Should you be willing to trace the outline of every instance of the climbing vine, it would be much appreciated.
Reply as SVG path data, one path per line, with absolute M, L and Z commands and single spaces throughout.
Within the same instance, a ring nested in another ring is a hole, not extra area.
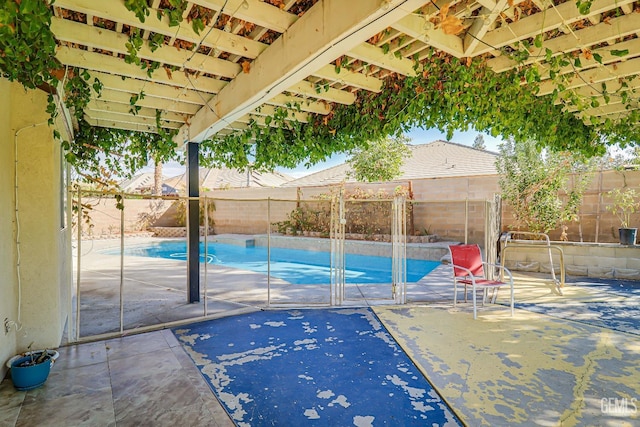
M 157 11 L 157 16 L 159 20 L 165 15 L 168 19 L 170 27 L 177 26 L 181 24 L 185 12 L 189 4 L 189 0 L 163 0 Z M 146 0 L 125 0 L 124 4 L 127 9 L 135 14 L 142 24 L 150 14 L 151 11 Z M 195 16 L 189 16 L 188 18 L 191 23 L 193 29 L 198 35 L 205 28 L 205 24 L 210 17 L 205 14 L 198 13 L 201 9 L 197 7 Z
M 293 167 L 302 162 L 309 165 L 322 161 L 335 152 L 342 152 L 365 146 L 368 141 L 399 135 L 413 127 L 436 128 L 451 136 L 455 130 L 475 129 L 519 141 L 531 139 L 558 150 L 577 151 L 591 155 L 604 153 L 606 145 L 619 143 L 623 146 L 640 142 L 640 110 L 629 111 L 624 118 L 616 120 L 587 117 L 585 123 L 556 103 L 560 100 L 582 112 L 599 106 L 601 97 L 580 95 L 577 91 L 569 90 L 568 78 L 587 61 L 605 63 L 601 53 L 587 51 L 558 54 L 544 48 L 544 37 L 542 33 L 504 51 L 522 65 L 519 69 L 497 74 L 488 67 L 485 59 L 456 58 L 433 49 L 426 58 L 414 58 L 416 75 L 411 77 L 391 74 L 385 78 L 381 94 L 358 91 L 356 101 L 353 105 L 334 105 L 328 115 L 308 114 L 308 122 L 301 122 L 290 116 L 292 111 L 300 111 L 300 105 L 291 104 L 266 117 L 263 122 L 251 121 L 245 129 L 201 143 L 202 165 L 224 165 L 239 168 L 252 164 L 255 168 L 272 169 L 278 166 Z M 161 112 L 156 113 L 157 135 L 90 127 L 83 119 L 83 111 L 94 92 L 99 95 L 103 84 L 80 69 L 62 67 L 55 58 L 56 40 L 50 29 L 53 0 L 14 0 L 3 2 L 0 11 L 0 71 L 3 77 L 20 83 L 27 88 L 42 88 L 52 95 L 60 82 L 64 82 L 66 94 L 63 100 L 80 122 L 76 141 L 63 143 L 71 163 L 99 172 L 100 162 L 117 171 L 135 171 L 154 154 L 165 159 L 175 155 L 175 146 L 171 139 L 175 131 L 162 130 Z M 193 6 L 185 18 L 188 0 L 162 0 L 155 13 L 174 27 L 186 20 L 198 34 L 218 15 L 200 6 Z M 165 44 L 165 36 L 153 33 L 146 41 L 139 31 L 132 28 L 126 47 L 125 61 L 143 68 L 150 74 L 162 64 L 137 56 L 145 42 L 153 52 Z M 621 77 L 615 90 L 602 85 L 598 88 L 604 102 L 617 96 L 626 104 L 637 97 L 628 77 Z M 428 23 L 451 34 L 464 30 L 462 22 L 453 18 L 445 6 Z M 125 7 L 143 23 L 152 13 L 148 0 L 124 0 Z M 338 58 L 334 63 L 335 71 L 360 67 L 369 73 L 369 64 Z M 547 96 L 535 96 L 546 74 L 558 89 Z M 130 98 L 131 114 L 138 114 L 141 108 L 137 103 L 145 96 L 142 91 Z M 398 57 L 404 56 L 395 43 L 382 45 L 382 50 Z M 545 68 L 527 65 L 535 48 Z M 53 121 L 58 109 L 55 97 L 50 94 L 48 110 Z M 579 0 L 575 3 L 582 13 L 588 13 L 593 0 Z M 320 94 L 331 89 L 327 83 L 318 83 L 315 88 Z M 610 55 L 622 58 L 630 53 L 624 50 L 610 50 Z M 271 5 L 284 7 L 282 0 L 268 0 Z M 164 66 L 170 78 L 172 68 Z
M 434 50 L 423 64 L 421 72 L 415 77 L 393 75 L 385 80 L 381 93 L 359 92 L 355 103 L 351 105 L 339 105 L 327 116 L 315 115 L 308 124 L 290 120 L 285 109 L 279 109 L 270 121 L 271 127 L 263 127 L 251 122 L 246 130 L 202 142 L 202 151 L 211 162 L 227 164 L 232 167 L 244 167 L 251 161 L 255 167 L 273 168 L 277 165 L 292 166 L 302 161 L 312 165 L 326 158 L 334 151 L 348 151 L 371 140 L 400 134 L 414 127 L 436 128 L 451 136 L 455 130 L 467 130 L 471 128 L 518 141 L 532 139 L 560 150 L 578 151 L 591 155 L 602 154 L 606 147 L 599 132 L 603 131 L 610 141 L 623 141 L 629 135 L 616 132 L 616 128 L 589 127 L 554 102 L 554 96 L 536 97 L 531 88 L 521 84 L 525 74 L 521 71 L 513 71 L 497 74 L 490 69 L 482 59 L 458 59 Z M 628 124 L 617 129 L 629 130 Z
M 21 83 L 25 88 L 33 89 L 56 84 L 61 73 L 60 65 L 55 58 L 56 40 L 50 29 L 51 19 L 51 13 L 48 1 L 44 0 L 23 0 L 18 2 L 6 1 L 0 11 L 0 69 L 4 78 Z
M 610 91 L 607 83 L 594 84 L 584 81 L 591 89 L 591 95 L 585 95 L 574 89 L 570 89 L 571 82 L 583 67 L 582 60 L 591 61 L 604 66 L 604 60 L 600 53 L 585 49 L 579 51 L 565 52 L 555 54 L 548 48 L 543 49 L 542 35 L 538 34 L 533 40 L 533 44 L 526 40 L 514 44 L 515 50 L 504 52 L 520 64 L 520 74 L 522 78 L 534 93 L 539 89 L 539 85 L 543 80 L 540 68 L 543 67 L 545 73 L 554 86 L 551 98 L 573 108 L 579 113 L 601 106 L 601 99 L 606 105 L 614 98 L 618 98 L 623 104 L 627 104 L 633 99 L 637 98 L 637 90 L 632 88 L 630 84 L 638 76 L 625 76 L 615 80 L 615 89 Z M 589 115 L 584 119 L 598 131 L 601 136 L 624 147 L 638 141 L 638 132 L 633 130 L 640 117 L 638 111 L 634 110 L 629 112 L 628 116 L 615 122 L 609 118 L 602 120 L 595 116 Z M 622 58 L 630 54 L 628 49 L 617 50 L 613 48 L 607 52 L 613 57 Z M 532 57 L 544 58 L 544 64 L 524 64 Z M 538 49 L 538 54 L 531 53 L 534 49 Z
M 136 171 L 147 165 L 151 159 L 156 159 L 162 163 L 174 159 L 176 155 L 176 145 L 172 138 L 173 134 L 166 131 L 157 134 L 91 126 L 86 121 L 81 120 L 73 143 L 63 142 L 67 160 L 83 173 L 86 178 L 92 178 L 98 176 L 129 177 Z

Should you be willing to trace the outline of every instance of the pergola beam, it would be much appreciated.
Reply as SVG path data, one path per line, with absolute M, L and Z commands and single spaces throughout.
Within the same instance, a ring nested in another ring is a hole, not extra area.
M 95 100 L 90 101 L 87 107 L 89 111 L 104 112 L 114 114 L 131 116 L 132 115 L 130 111 L 131 106 L 107 101 L 93 99 Z M 161 114 L 163 120 L 176 122 L 184 124 L 188 122 L 189 115 L 172 112 L 162 111 Z M 155 119 L 156 115 L 156 108 L 141 107 L 137 112 L 137 116 Z
M 280 8 L 258 0 L 246 0 L 246 4 L 243 0 L 189 0 L 193 3 L 220 12 L 224 5 L 223 13 L 230 15 L 238 19 L 250 22 L 262 27 L 282 33 L 288 29 L 298 18 L 295 14 L 288 13 Z
M 232 122 L 313 73 L 346 52 L 364 42 L 373 35 L 383 30 L 394 22 L 425 4 L 425 0 L 390 0 L 382 3 L 378 0 L 354 0 L 347 2 L 340 0 L 325 0 L 314 5 L 257 58 L 253 61 L 250 73 L 241 73 L 217 95 L 212 103 L 213 111 L 204 108 L 196 114 L 187 130 L 191 141 L 200 141 L 224 128 L 227 123 Z
M 115 75 L 128 77 L 160 83 L 181 88 L 191 88 L 198 91 L 214 94 L 219 92 L 223 87 L 227 85 L 226 81 L 211 78 L 204 76 L 188 76 L 182 72 L 174 72 L 169 75 L 167 71 L 163 68 L 158 69 L 149 74 L 144 70 L 133 64 L 128 64 L 121 59 L 116 57 L 69 47 L 63 46 L 57 49 L 56 54 L 56 58 L 63 64 L 84 69 L 104 72 Z
M 594 0 L 591 6 L 589 14 L 583 16 L 579 11 L 575 2 L 571 1 L 563 3 L 554 7 L 552 11 L 548 11 L 545 13 L 538 13 L 521 19 L 508 25 L 505 25 L 486 34 L 483 39 L 483 43 L 478 46 L 471 56 L 475 56 L 490 52 L 496 49 L 537 35 L 558 28 L 562 25 L 567 25 L 607 11 L 613 8 L 636 1 L 634 0 Z
M 555 71 L 559 75 L 569 74 L 577 71 L 582 72 L 605 65 L 631 60 L 640 56 L 640 39 L 634 39 L 619 43 L 614 46 L 607 46 L 591 51 L 591 58 L 582 57 L 580 61 L 582 66 L 578 68 L 574 65 L 570 65 L 563 67 Z M 550 78 L 549 71 L 543 69 L 541 73 L 541 79 L 546 80 Z M 623 56 L 616 56 L 611 53 L 615 50 L 619 51 L 628 50 L 627 54 Z M 592 54 L 597 54 L 601 56 L 600 62 L 595 60 Z
M 347 105 L 352 104 L 355 100 L 355 93 L 345 91 L 329 87 L 325 88 L 321 85 L 317 85 L 307 81 L 301 81 L 288 88 L 285 91 L 303 96 L 313 97 L 322 100 Z
M 583 48 L 587 48 L 613 39 L 626 37 L 639 31 L 640 27 L 640 14 L 633 14 L 613 18 L 606 23 L 602 23 L 582 29 L 574 30 L 572 34 L 564 35 L 543 41 L 542 51 L 548 49 L 552 51 L 554 56 L 569 52 Z M 503 72 L 521 65 L 529 65 L 544 59 L 536 56 L 532 56 L 521 64 L 505 55 L 487 60 L 487 64 L 496 72 Z
M 470 56 L 493 25 L 495 21 L 500 14 L 509 5 L 509 0 L 500 0 L 496 3 L 492 3 L 491 7 L 484 7 L 479 13 L 487 17 L 484 19 L 475 19 L 466 34 L 464 40 L 464 52 L 465 56 Z
M 570 77 L 564 85 L 566 89 L 578 88 L 584 86 L 593 85 L 612 80 L 629 76 L 636 74 L 640 68 L 640 58 L 626 61 L 620 63 L 602 66 L 584 71 L 576 73 Z M 556 86 L 552 80 L 547 80 L 540 83 L 538 95 L 542 96 L 553 92 Z
M 167 46 L 161 47 L 154 51 L 145 40 L 136 55 L 141 59 L 158 62 L 162 64 L 199 71 L 228 78 L 233 78 L 242 70 L 239 64 L 202 54 L 185 50 L 180 50 Z M 126 46 L 130 39 L 126 35 L 79 23 L 53 17 L 51 25 L 51 29 L 59 40 L 108 51 L 124 55 L 128 53 Z
M 85 116 L 97 121 L 111 121 L 119 123 L 128 123 L 138 125 L 144 125 L 153 127 L 157 127 L 155 118 L 144 117 L 139 115 L 125 115 L 113 113 L 89 110 L 85 112 Z M 171 122 L 161 119 L 160 124 L 162 128 L 178 129 L 182 124 L 178 122 Z
M 200 105 L 205 105 L 211 97 L 211 94 L 188 89 L 135 79 L 127 78 L 123 80 L 122 77 L 105 73 L 91 71 L 90 76 L 99 80 L 102 84 L 104 88 L 131 93 L 137 93 L 144 92 L 146 96 L 150 96 Z
M 578 88 L 571 89 L 567 91 L 561 92 L 559 97 L 555 102 L 556 105 L 564 103 L 563 98 L 567 98 L 572 94 L 585 98 L 595 97 L 601 105 L 622 103 L 622 96 L 620 95 L 620 91 L 625 90 L 629 92 L 640 90 L 640 80 L 636 79 L 629 82 L 625 82 L 625 88 L 617 78 L 606 82 L 595 85 L 585 86 Z M 577 107 L 570 107 L 569 111 L 577 111 Z M 604 96 L 605 92 L 608 97 L 608 103 Z M 604 83 L 605 88 L 601 87 Z
M 267 46 L 262 43 L 252 40 L 214 28 L 205 30 L 206 37 L 195 32 L 190 24 L 184 21 L 177 27 L 170 27 L 168 17 L 164 16 L 160 20 L 157 16 L 157 11 L 153 10 L 143 24 L 133 13 L 126 9 L 123 1 L 72 0 L 56 0 L 54 7 L 61 7 L 109 20 L 113 20 L 133 27 L 171 37 L 177 36 L 179 39 L 217 49 L 249 58 L 256 58 Z
M 366 43 L 362 43 L 350 50 L 347 54 L 349 56 L 397 73 L 404 75 L 412 76 L 416 75 L 415 65 L 413 61 L 403 57 L 396 57 L 393 53 L 385 52 L 382 48 Z
M 580 112 L 577 115 L 582 118 L 594 116 L 605 116 L 614 114 L 627 112 L 639 109 L 640 107 L 636 101 L 634 104 L 630 104 L 626 106 L 622 104 L 616 104 L 602 105 L 598 107 L 587 109 Z
M 122 121 L 105 120 L 95 119 L 89 117 L 85 117 L 85 119 L 91 126 L 110 128 L 120 129 L 140 132 L 153 133 L 157 133 L 157 129 L 156 125 L 134 124 Z
M 170 111 L 178 113 L 193 115 L 203 107 L 195 104 L 180 102 L 176 100 L 170 100 L 163 98 L 159 98 L 151 96 L 146 96 L 143 98 L 138 99 L 134 105 L 154 109 Z M 94 100 L 102 100 L 127 105 L 132 109 L 131 98 L 136 93 L 128 93 L 120 91 L 116 91 L 109 89 L 102 89 L 100 96 L 94 93 Z
M 447 35 L 440 29 L 425 29 L 425 24 L 428 16 L 419 16 L 410 14 L 390 25 L 395 29 L 412 37 L 459 58 L 464 55 L 463 41 L 457 35 Z
M 327 64 L 312 74 L 314 76 L 335 82 L 338 81 L 345 85 L 354 87 L 377 93 L 381 92 L 382 84 L 382 80 L 372 76 L 368 76 L 362 73 L 356 72 L 343 68 L 337 71 L 333 65 Z
M 268 104 L 285 107 L 295 105 L 299 106 L 300 110 L 312 113 L 326 115 L 330 113 L 331 109 L 328 103 L 316 101 L 312 99 L 304 98 L 282 94 L 280 94 L 275 96 L 268 101 Z

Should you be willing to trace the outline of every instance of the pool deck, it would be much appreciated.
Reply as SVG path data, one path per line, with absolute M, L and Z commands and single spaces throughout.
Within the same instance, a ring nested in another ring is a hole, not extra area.
M 379 304 L 380 291 L 370 286 L 353 286 L 346 289 L 353 300 L 345 305 L 373 305 L 374 312 L 412 360 L 466 425 L 611 426 L 640 426 L 640 283 L 570 278 L 561 296 L 545 275 L 516 274 L 516 312 L 511 318 L 503 291 L 497 304 L 480 308 L 478 319 L 473 321 L 471 303 L 454 306 L 449 267 L 441 266 L 418 283 L 407 286 L 407 305 Z M 63 347 L 50 379 L 42 388 L 27 392 L 16 392 L 7 379 L 0 386 L 0 426 L 62 425 L 156 425 L 229 426 L 233 425 L 182 348 L 168 330 L 134 334 L 149 322 L 173 322 L 203 313 L 204 303 L 187 304 L 184 286 L 185 267 L 176 261 L 127 258 L 125 269 L 125 322 L 129 336 Z M 214 270 L 207 275 L 207 305 L 210 316 L 226 316 L 249 311 L 304 306 L 321 306 L 328 292 L 324 288 L 273 283 L 270 306 L 266 305 L 268 291 L 264 280 L 260 282 L 255 272 Z M 96 241 L 91 249 L 83 244 L 82 329 L 86 334 L 119 330 L 117 303 L 119 296 L 119 257 L 109 260 L 94 254 L 107 243 Z

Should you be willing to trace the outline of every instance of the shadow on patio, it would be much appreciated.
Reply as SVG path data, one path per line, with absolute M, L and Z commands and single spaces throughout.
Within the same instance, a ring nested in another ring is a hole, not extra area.
M 639 283 L 633 282 L 570 279 L 561 297 L 552 283 L 539 276 L 519 274 L 516 278 L 516 315 L 510 317 L 503 292 L 498 305 L 482 307 L 477 322 L 472 319 L 471 304 L 461 304 L 453 309 L 449 267 L 442 266 L 408 289 L 409 304 L 404 306 L 385 305 L 372 307 L 382 323 L 462 421 L 468 425 L 632 425 L 638 424 L 637 400 L 640 396 L 640 366 Z M 22 426 L 44 423 L 51 425 L 234 425 L 173 333 L 167 329 L 64 347 L 47 383 L 41 388 L 27 392 L 16 392 L 7 378 L 0 387 L 1 425 Z M 225 282 L 227 287 L 211 300 L 211 313 L 218 317 L 264 309 L 264 291 L 243 285 L 243 274 Z M 171 306 L 184 305 L 187 311 L 202 309 L 201 304 L 184 304 L 184 293 L 170 286 L 152 285 L 156 294 L 171 295 L 174 301 L 167 306 L 165 297 L 155 298 L 125 315 L 129 325 L 135 325 L 138 317 L 152 311 L 156 320 L 173 320 Z M 165 271 L 141 262 L 138 267 L 171 283 L 175 280 Z M 93 271 L 96 284 L 110 275 L 105 272 Z M 108 315 L 99 309 L 95 319 Z M 286 425 L 286 420 L 272 420 L 277 424 Z M 96 305 L 96 301 L 87 301 L 87 307 Z M 150 285 L 137 281 L 142 288 Z

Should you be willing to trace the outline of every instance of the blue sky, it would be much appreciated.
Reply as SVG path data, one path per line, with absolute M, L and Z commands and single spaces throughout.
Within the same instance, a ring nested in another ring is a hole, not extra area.
M 303 166 L 297 168 L 291 169 L 278 168 L 277 170 L 296 178 L 304 176 L 336 165 L 342 163 L 346 160 L 346 154 L 341 153 L 333 156 L 328 160 L 317 164 L 308 169 Z M 411 140 L 411 144 L 424 144 L 439 140 L 447 140 L 445 134 L 436 129 L 426 129 L 415 128 L 406 134 Z M 467 131 L 465 132 L 455 132 L 450 141 L 457 143 L 471 146 L 479 132 L 475 131 Z M 172 177 L 185 173 L 186 167 L 176 162 L 170 162 L 164 165 L 163 171 L 163 175 L 167 177 Z M 490 151 L 498 152 L 498 145 L 502 140 L 483 133 L 486 148 Z M 141 172 L 153 172 L 153 166 L 151 165 L 144 168 Z

